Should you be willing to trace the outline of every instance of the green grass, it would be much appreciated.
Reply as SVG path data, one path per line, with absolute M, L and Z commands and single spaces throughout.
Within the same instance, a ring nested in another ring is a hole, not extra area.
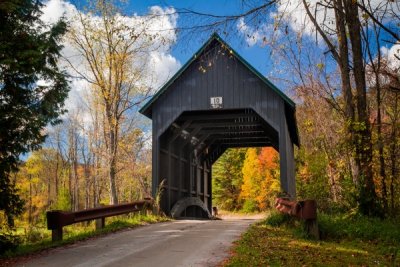
M 38 252 L 47 249 L 62 246 L 93 237 L 115 232 L 123 229 L 132 228 L 142 225 L 170 220 L 166 217 L 163 217 L 151 215 L 140 215 L 136 214 L 132 216 L 119 216 L 106 218 L 106 226 L 102 229 L 96 231 L 94 222 L 92 222 L 87 225 L 84 223 L 80 223 L 64 227 L 63 230 L 63 241 L 51 242 L 51 231 L 44 228 L 36 228 L 26 232 L 20 239 L 25 239 L 25 241 L 14 250 L 7 251 L 0 255 L 0 267 L 1 265 L 1 259 L 8 259 L 20 256 L 23 256 Z
M 273 214 L 264 221 L 254 225 L 237 241 L 232 252 L 232 257 L 224 263 L 224 266 L 400 266 L 400 251 L 399 226 L 393 221 L 384 221 L 360 217 L 332 216 L 320 215 L 320 228 L 325 239 L 321 241 L 317 241 L 307 238 L 302 228 L 302 223 L 292 218 L 280 215 Z
M 240 215 L 253 215 L 260 214 L 260 211 L 252 211 L 238 210 L 231 211 L 223 210 L 218 210 L 218 214 L 222 216 L 222 215 L 227 216 L 233 215 L 231 216 Z M 261 212 L 264 213 L 268 213 L 266 212 Z
M 321 213 L 318 218 L 318 223 L 321 231 L 325 238 L 329 239 L 342 238 L 354 239 L 355 238 L 366 240 L 378 240 L 384 242 L 400 243 L 400 221 L 393 219 L 384 220 L 376 218 L 370 218 L 357 215 L 345 215 L 345 214 L 329 216 Z

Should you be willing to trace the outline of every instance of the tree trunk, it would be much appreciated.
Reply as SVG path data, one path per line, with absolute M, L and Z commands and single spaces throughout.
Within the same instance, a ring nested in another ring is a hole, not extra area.
M 74 136 L 74 143 L 73 162 L 74 181 L 74 209 L 75 211 L 79 210 L 79 183 L 78 168 L 77 149 L 77 138 L 78 137 Z
M 57 204 L 58 201 L 59 184 L 59 155 L 57 151 L 56 157 L 56 161 L 55 176 L 55 200 Z
M 334 3 L 336 4 L 335 14 L 336 26 L 338 33 L 338 41 L 339 47 L 338 52 L 339 56 L 336 60 L 339 64 L 341 79 L 342 90 L 344 99 L 345 109 L 345 115 L 347 119 L 347 130 L 350 135 L 349 140 L 353 140 L 353 130 L 352 123 L 354 122 L 355 114 L 353 100 L 353 96 L 350 78 L 349 55 L 349 51 L 348 42 L 346 34 L 345 16 L 344 13 L 342 0 L 338 0 Z
M 354 148 L 355 140 L 354 128 L 355 116 L 355 109 L 353 99 L 353 95 L 351 83 L 350 73 L 349 52 L 348 39 L 346 33 L 346 22 L 345 17 L 344 6 L 342 0 L 336 0 L 335 3 L 335 16 L 336 26 L 338 34 L 338 58 L 335 59 L 338 63 L 340 71 L 342 91 L 344 99 L 345 125 L 347 133 L 347 141 L 350 146 Z M 359 179 L 360 169 L 359 165 L 354 163 L 356 163 L 356 159 L 351 155 L 350 158 L 351 170 L 353 181 L 356 187 L 358 187 L 360 183 Z
M 392 142 L 390 147 L 391 169 L 391 181 L 390 186 L 391 204 L 391 208 L 392 214 L 394 217 L 395 213 L 395 191 L 394 189 L 395 179 L 397 172 L 397 161 L 396 163 L 397 157 L 397 141 L 396 143 L 397 138 L 398 108 L 398 97 L 396 92 L 395 94 L 394 116 L 394 118 L 392 122 L 391 141 Z
M 116 186 L 116 162 L 117 158 L 118 138 L 118 131 L 117 126 L 118 128 L 117 122 L 111 114 L 111 110 L 106 110 L 108 125 L 107 133 L 109 140 L 108 154 L 109 160 L 109 167 L 108 174 L 109 172 L 110 192 L 110 204 L 118 204 L 118 198 Z
M 379 170 L 381 180 L 382 192 L 382 198 L 384 207 L 384 211 L 387 212 L 388 210 L 387 192 L 386 181 L 385 165 L 384 154 L 384 145 L 382 135 L 382 121 L 381 108 L 382 110 L 381 103 L 381 89 L 379 79 L 379 73 L 380 65 L 379 60 L 380 62 L 380 57 L 378 57 L 378 67 L 376 71 L 375 69 L 376 88 L 377 92 L 376 98 L 377 104 L 377 132 L 378 146 L 378 150 L 380 166 L 380 172 Z
M 360 185 L 360 211 L 366 215 L 376 215 L 380 212 L 378 207 L 372 170 L 372 147 L 370 126 L 367 105 L 366 86 L 362 47 L 361 36 L 361 26 L 358 11 L 357 1 L 349 0 L 345 0 L 345 11 L 347 26 L 349 33 L 349 38 L 351 42 L 351 47 L 353 62 L 353 72 L 356 89 L 356 99 L 357 111 L 356 124 L 354 125 L 356 134 L 355 139 L 356 161 L 357 164 L 360 169 L 360 177 L 363 181 Z

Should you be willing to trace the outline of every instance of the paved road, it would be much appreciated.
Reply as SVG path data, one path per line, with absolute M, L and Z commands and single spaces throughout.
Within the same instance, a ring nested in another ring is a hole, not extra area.
M 172 266 L 215 266 L 227 257 L 229 248 L 234 240 L 238 239 L 241 233 L 259 218 L 254 217 L 233 217 L 222 220 L 209 221 L 205 220 L 181 220 L 144 226 L 136 229 L 123 231 L 83 242 L 64 248 L 53 249 L 46 255 L 33 259 L 28 262 L 22 263 L 18 266 L 40 267 L 53 266 L 58 267 L 77 266 L 81 267 L 96 266 L 144 266 L 148 267 L 157 266 L 167 267 Z

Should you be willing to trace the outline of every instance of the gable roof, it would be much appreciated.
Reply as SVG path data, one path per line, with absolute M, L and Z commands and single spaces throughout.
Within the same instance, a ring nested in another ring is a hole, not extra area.
M 215 32 L 209 39 L 208 41 L 204 43 L 202 47 L 192 56 L 170 80 L 164 84 L 161 88 L 139 111 L 142 114 L 150 118 L 151 118 L 151 108 L 154 102 L 158 101 L 157 100 L 182 74 L 206 49 L 214 40 L 216 40 L 232 52 L 233 56 L 239 60 L 243 64 L 255 75 L 262 80 L 264 84 L 265 84 L 279 95 L 290 108 L 295 109 L 295 103 L 284 93 L 280 90 L 271 82 L 263 75 L 259 72 L 252 66 L 242 57 Z

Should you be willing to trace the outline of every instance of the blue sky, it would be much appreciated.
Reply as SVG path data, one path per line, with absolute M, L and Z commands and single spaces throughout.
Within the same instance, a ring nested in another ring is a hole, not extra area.
M 154 0 L 140 0 L 130 1 L 128 0 L 123 9 L 125 14 L 129 16 L 135 13 L 139 15 L 146 14 L 151 6 L 172 7 L 176 9 L 189 9 L 199 12 L 217 15 L 231 15 L 240 13 L 247 8 L 243 6 L 243 0 Z M 244 40 L 243 36 L 239 33 L 233 33 L 236 35 L 227 39 L 226 42 L 230 45 L 255 68 L 264 75 L 270 75 L 272 70 L 268 48 L 257 45 L 249 46 Z M 182 40 L 182 36 L 178 33 L 178 39 L 176 43 L 172 48 L 171 53 L 183 66 L 197 50 L 206 42 L 208 35 L 200 35 L 193 34 L 189 40 Z M 78 7 L 84 5 L 85 1 L 77 0 L 71 0 L 69 1 Z M 178 20 L 178 27 L 186 27 L 185 22 L 179 15 Z
M 277 57 L 271 58 L 269 46 L 260 46 L 263 36 L 269 38 L 274 29 L 270 11 L 266 14 L 256 18 L 260 21 L 254 23 L 261 29 L 255 30 L 253 26 L 245 21 L 246 30 L 239 31 L 232 23 L 228 38 L 220 33 L 223 39 L 257 70 L 268 78 L 283 91 L 288 94 L 287 85 L 278 79 L 282 78 L 292 81 L 298 80 L 292 69 L 288 68 L 291 58 L 282 59 Z M 202 13 L 217 15 L 233 15 L 243 13 L 249 9 L 249 5 L 253 7 L 265 3 L 264 1 L 222 0 L 132 0 L 120 5 L 124 16 L 130 16 L 134 14 L 143 15 L 148 13 L 151 7 L 156 6 L 163 7 L 163 11 L 171 7 L 178 11 L 187 9 Z M 310 62 L 316 66 L 321 62 L 325 63 L 327 73 L 335 72 L 337 68 L 322 40 L 315 44 L 316 37 L 312 26 L 302 24 L 307 14 L 297 6 L 296 1 L 288 1 L 290 7 L 275 6 L 272 12 L 290 14 L 286 17 L 286 37 L 284 27 L 279 28 L 283 37 L 291 39 L 293 51 L 296 56 L 299 52 L 294 45 L 297 34 L 301 34 L 306 41 L 302 41 L 308 53 L 312 54 L 313 60 L 309 61 L 302 54 L 301 63 L 302 68 L 307 68 Z M 178 33 L 176 42 L 167 53 L 175 60 L 178 60 L 180 65 L 184 65 L 190 58 L 206 41 L 212 33 L 212 31 L 200 34 L 196 31 L 190 35 L 187 31 L 183 34 Z M 167 77 L 172 77 L 177 68 L 175 64 L 162 55 L 157 55 L 163 60 L 163 65 L 171 64 L 169 68 L 154 69 L 160 73 L 168 73 Z M 179 14 L 177 20 L 177 28 L 192 26 L 197 17 L 190 17 Z M 80 10 L 89 0 L 47 0 L 51 2 L 70 2 Z M 258 41 L 253 43 L 247 39 L 244 32 L 258 35 Z M 390 44 L 383 42 L 379 46 L 386 46 L 386 54 L 395 53 Z M 377 3 L 382 0 L 371 0 Z M 372 47 L 376 51 L 378 47 Z M 283 50 L 279 48 L 275 51 Z
M 184 9 L 188 9 L 203 13 L 218 15 L 231 15 L 243 13 L 244 10 L 249 10 L 246 7 L 246 1 L 240 0 L 146 0 L 126 0 L 126 4 L 123 4 L 124 15 L 129 16 L 135 14 L 142 15 L 148 13 L 150 7 L 155 6 L 159 6 L 164 8 L 168 7 L 172 7 L 177 10 Z M 226 40 L 223 35 L 222 37 L 228 44 L 256 69 L 265 76 L 274 77 L 271 59 L 269 54 L 270 50 L 266 47 L 261 47 L 258 45 L 249 46 L 239 32 L 236 32 Z M 176 43 L 172 48 L 171 55 L 177 59 L 183 66 L 197 50 L 205 43 L 212 32 L 206 35 L 204 34 L 200 35 L 196 34 L 191 35 L 190 40 L 186 39 L 182 40 L 182 35 L 178 33 L 178 39 Z M 70 2 L 80 9 L 87 3 L 87 0 L 63 0 Z M 184 27 L 191 23 L 180 16 L 178 18 L 178 27 Z M 283 91 L 285 91 L 278 82 L 272 81 Z
M 243 0 L 221 0 L 217 1 L 213 0 L 205 0 L 201 1 L 197 0 L 165 0 L 167 1 L 154 0 L 142 1 L 129 1 L 128 7 L 131 11 L 140 14 L 146 13 L 150 7 L 155 5 L 163 7 L 173 7 L 177 9 L 187 8 L 199 12 L 217 15 L 229 15 L 241 13 L 243 10 Z M 267 48 L 256 45 L 250 47 L 250 46 L 245 43 L 242 36 L 238 33 L 237 33 L 235 38 L 229 38 L 228 43 L 253 66 L 264 75 L 268 74 L 272 69 Z M 182 65 L 199 49 L 206 40 L 206 36 L 197 36 L 193 34 L 188 47 L 186 44 L 186 40 L 183 42 L 178 34 L 178 41 L 171 51 L 172 55 L 180 61 Z M 178 19 L 178 27 L 184 27 L 182 19 Z

